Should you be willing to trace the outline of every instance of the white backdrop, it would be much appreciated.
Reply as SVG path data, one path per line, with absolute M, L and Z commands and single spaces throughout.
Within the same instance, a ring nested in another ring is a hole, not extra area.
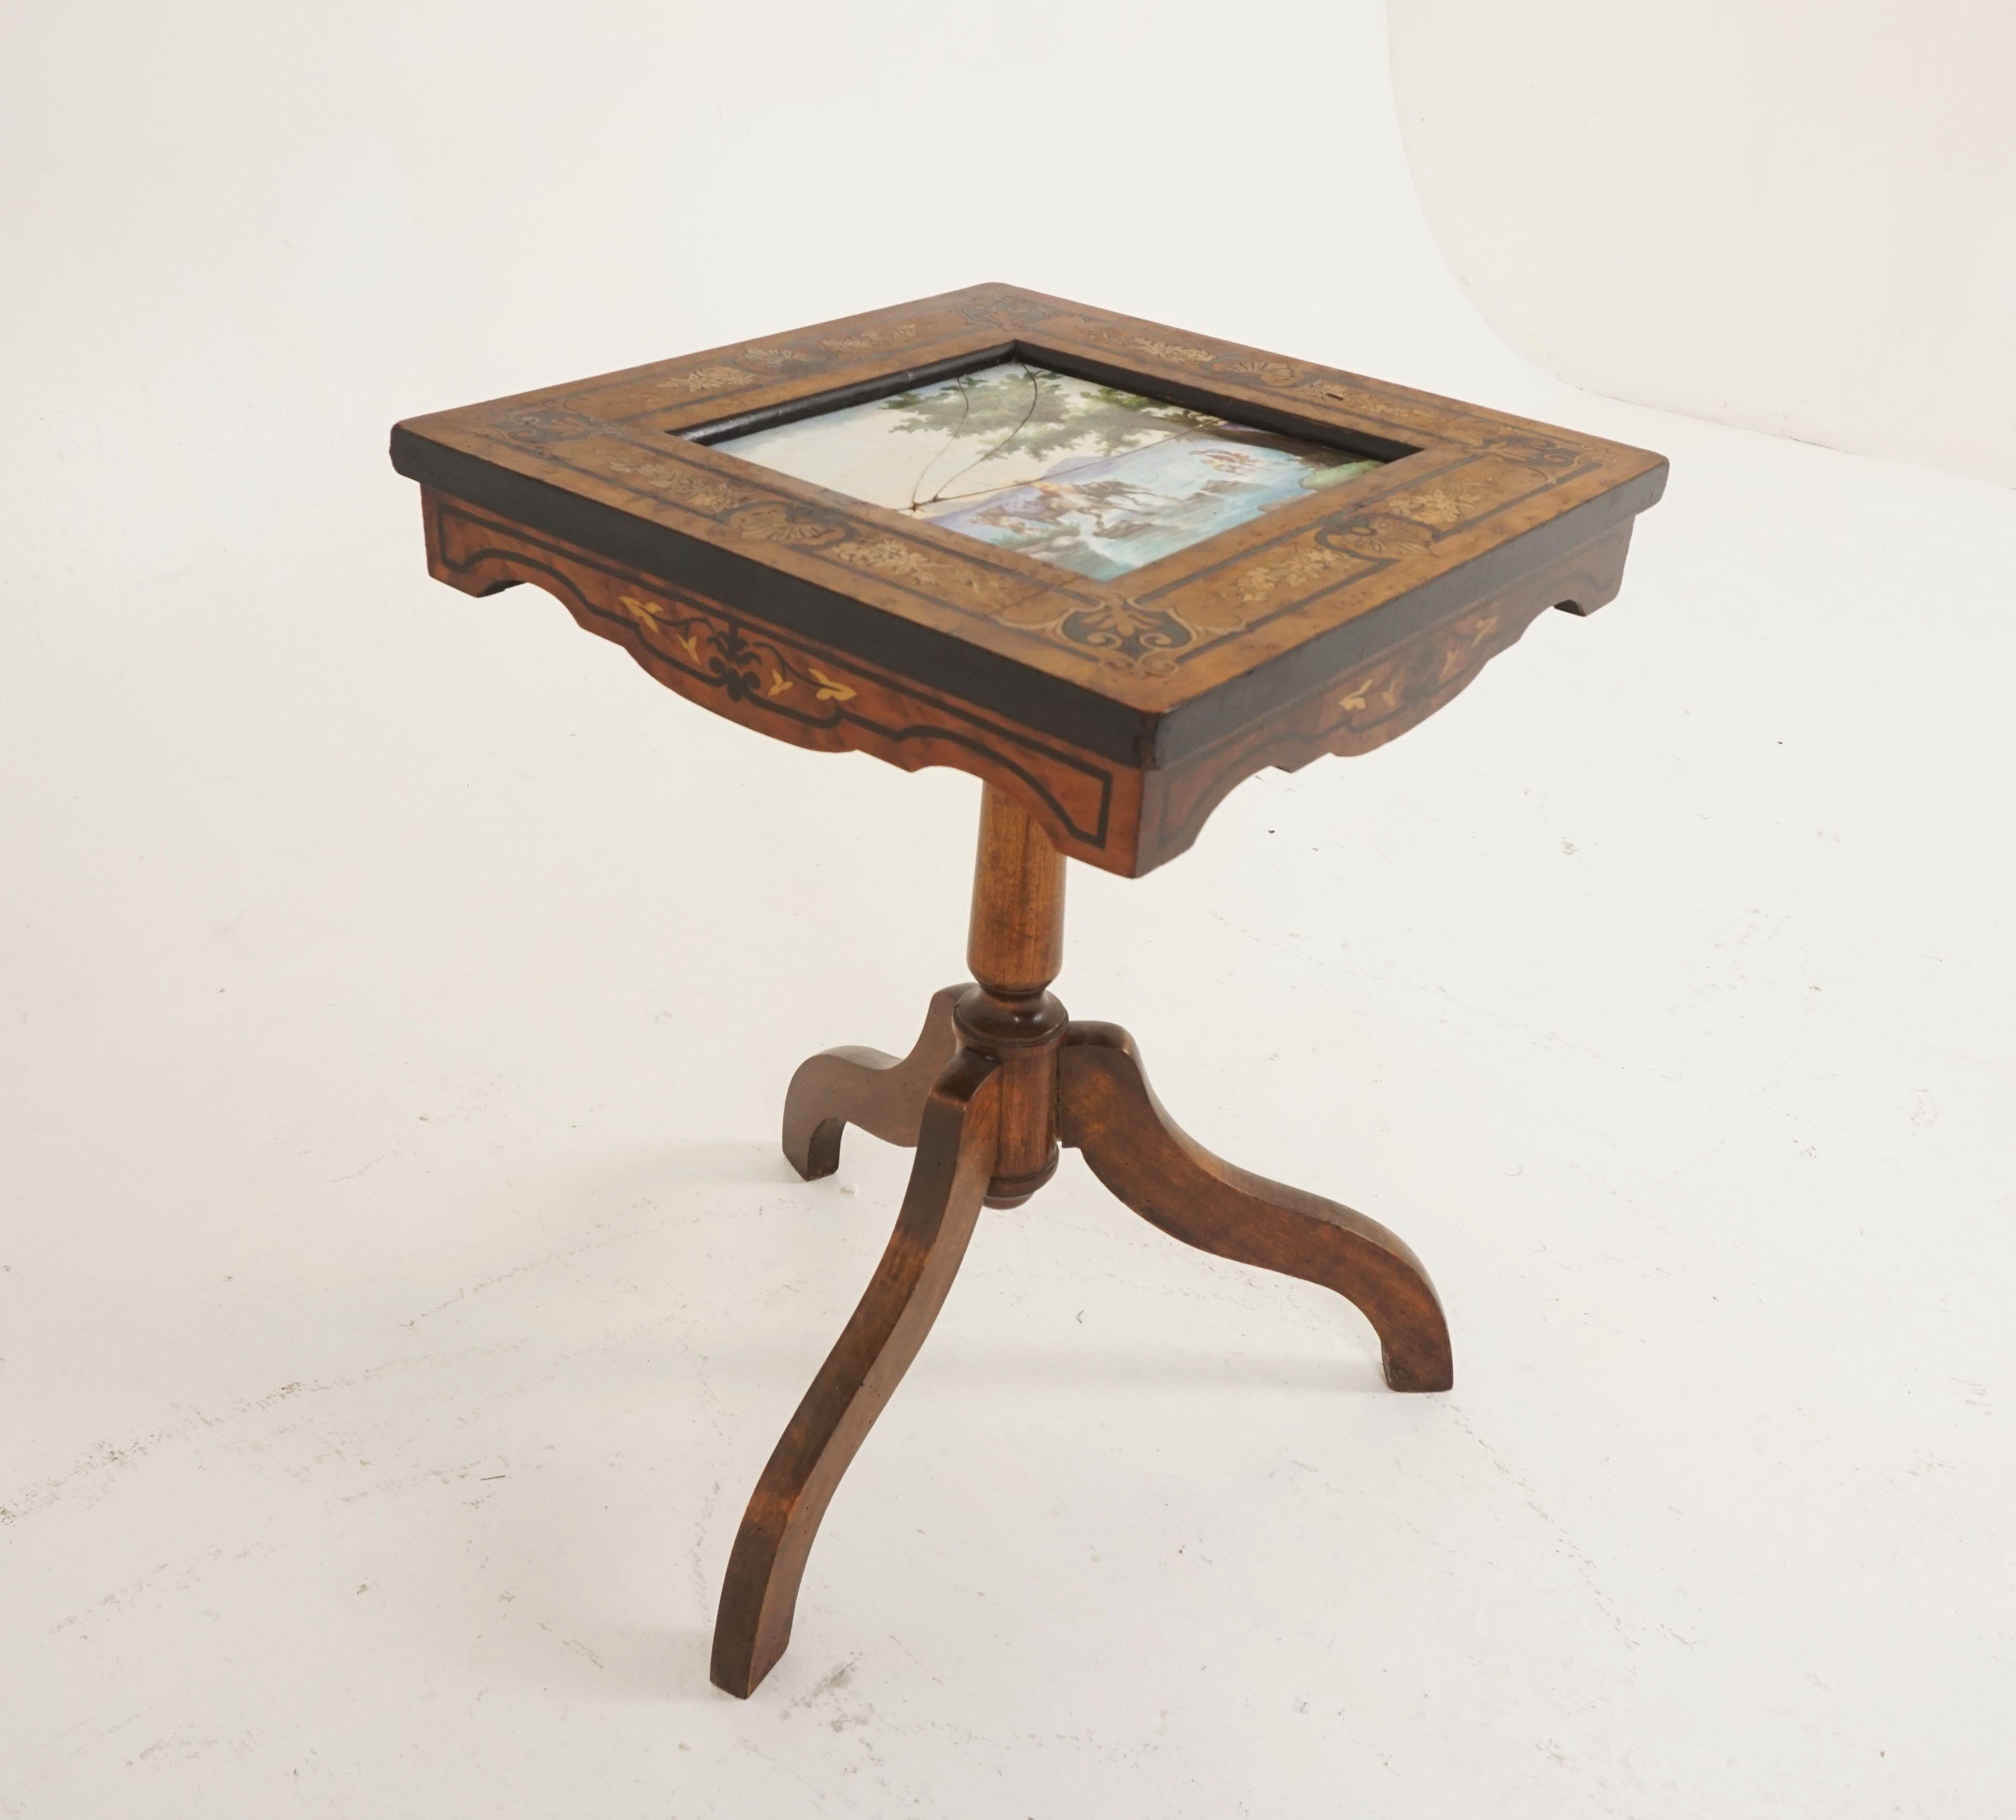
M 1841 448 L 1910 459 L 2016 485 L 2016 9 L 1988 0 L 1717 0 L 1660 9 L 1592 0 L 1390 0 L 1392 69 L 1408 157 L 1438 243 L 1480 312 L 1523 354 L 1565 380 L 1623 398 Z
M 1507 351 L 1444 268 L 1413 196 L 1377 5 L 1077 6 L 1064 27 L 958 6 L 55 5 L 0 13 L 0 1814 L 8 1820 L 842 1815 L 1563 1817 L 2003 1820 L 2016 1667 L 2011 860 L 2005 841 L 2016 496 L 1975 481 L 1798 445 L 1577 391 Z M 1163 1097 L 1201 1140 L 1245 1166 L 1352 1200 L 1406 1234 L 1453 1309 L 1459 1388 L 1448 1398 L 1386 1396 L 1364 1324 L 1330 1296 L 1186 1252 L 1115 1206 L 1072 1160 L 1027 1213 L 986 1220 L 940 1326 L 835 1500 L 784 1663 L 746 1705 L 706 1685 L 707 1630 L 742 1498 L 886 1238 L 905 1159 L 852 1137 L 837 1181 L 798 1184 L 774 1150 L 782 1084 L 814 1047 L 907 1041 L 927 994 L 959 972 L 975 785 L 786 749 L 675 701 L 529 587 L 477 603 L 426 578 L 414 492 L 384 462 L 393 419 L 996 276 L 1660 449 L 1674 464 L 1615 604 L 1586 622 L 1550 614 L 1449 711 L 1379 754 L 1243 786 L 1181 860 L 1138 882 L 1074 870 L 1067 1004 L 1136 1030 Z

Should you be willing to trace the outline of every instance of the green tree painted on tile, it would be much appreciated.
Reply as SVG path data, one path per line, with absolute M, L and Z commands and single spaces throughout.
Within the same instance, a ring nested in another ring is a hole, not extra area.
M 983 446 L 970 467 L 1011 452 L 1035 459 L 1071 449 L 1089 455 L 1110 456 L 1161 435 L 1219 428 L 1220 419 L 1111 387 L 1070 383 L 1057 373 L 1017 365 L 975 373 L 884 400 L 883 407 L 899 420 L 891 427 L 905 433 L 929 434 Z

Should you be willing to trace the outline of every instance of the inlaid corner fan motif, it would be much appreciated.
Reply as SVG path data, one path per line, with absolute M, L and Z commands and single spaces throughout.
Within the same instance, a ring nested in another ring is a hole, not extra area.
M 1101 580 L 1115 577 L 1381 465 L 1378 460 L 1012 360 L 909 391 L 719 441 L 719 449 L 813 484 Z

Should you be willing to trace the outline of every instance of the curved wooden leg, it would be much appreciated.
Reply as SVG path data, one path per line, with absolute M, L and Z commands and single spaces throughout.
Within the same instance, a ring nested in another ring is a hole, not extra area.
M 1385 1381 L 1395 1390 L 1435 1391 L 1451 1387 L 1453 1368 L 1448 1331 L 1439 1301 L 1424 1270 L 1408 1245 L 1381 1225 L 1348 1208 L 1237 1169 L 1197 1144 L 1170 1120 L 1149 1087 L 1132 1040 L 1117 1025 L 1074 1022 L 1067 1031 L 1060 1060 L 1061 1140 L 1081 1149 L 1094 1173 L 1122 1202 L 1169 1234 L 1214 1254 L 1324 1285 L 1357 1305 L 1381 1339 Z
M 781 1142 L 787 1159 L 803 1179 L 813 1180 L 832 1174 L 837 1168 L 843 1128 L 851 1123 L 890 1143 L 916 1146 L 924 1104 L 932 1084 L 962 1046 L 953 1027 L 953 1007 L 967 986 L 963 983 L 941 989 L 932 996 L 921 1033 L 909 1055 L 899 1059 L 873 1048 L 849 1046 L 816 1054 L 799 1065 L 787 1090 Z
M 877 1270 L 858 1307 L 786 1429 L 755 1488 L 732 1551 L 714 1635 L 711 1674 L 715 1685 L 746 1699 L 787 1647 L 801 1578 L 819 1523 L 845 1469 L 920 1346 L 946 1296 L 973 1231 L 996 1157 L 999 1064 L 974 1051 L 962 1051 L 927 1092 L 920 1123 L 918 1152 L 898 1222 Z

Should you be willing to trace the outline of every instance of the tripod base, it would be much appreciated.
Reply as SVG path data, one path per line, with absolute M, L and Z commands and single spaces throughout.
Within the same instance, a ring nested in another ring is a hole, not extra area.
M 799 1584 L 820 1519 L 848 1465 L 923 1342 L 960 1263 L 984 1202 L 1015 1205 L 1055 1167 L 1055 1141 L 1078 1148 L 1100 1180 L 1125 1204 L 1172 1237 L 1221 1256 L 1325 1285 L 1360 1308 L 1379 1335 L 1387 1383 L 1399 1391 L 1445 1390 L 1453 1380 L 1448 1330 L 1435 1289 L 1412 1250 L 1383 1226 L 1347 1207 L 1237 1169 L 1194 1143 L 1168 1117 L 1150 1090 L 1132 1039 L 1115 1025 L 1069 1022 L 994 1054 L 973 1045 L 968 1025 L 1001 1001 L 986 987 L 938 992 L 915 1048 L 902 1061 L 869 1049 L 841 1048 L 814 1056 L 798 1069 L 787 1095 L 783 1148 L 794 1168 L 808 1180 L 833 1173 L 848 1123 L 918 1151 L 895 1231 L 859 1306 L 788 1425 L 758 1483 L 733 1547 L 714 1638 L 711 1677 L 725 1691 L 747 1698 L 787 1647 Z M 1049 1090 L 1048 1160 L 1029 1166 L 1030 1145 L 1018 1139 L 1018 1172 L 1000 1174 L 1005 1125 L 1030 1126 L 1028 1108 L 1011 1097 L 1016 1071 Z M 1053 1022 L 1029 1012 L 1025 1026 Z

